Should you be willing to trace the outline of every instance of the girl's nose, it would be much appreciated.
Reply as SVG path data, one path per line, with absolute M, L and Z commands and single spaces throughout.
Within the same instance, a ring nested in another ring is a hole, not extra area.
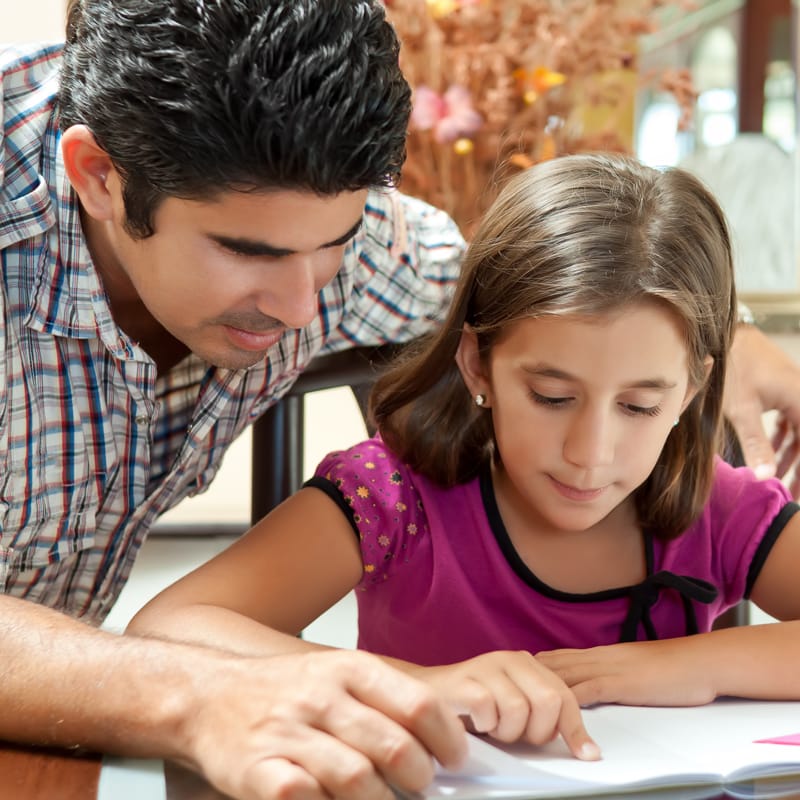
M 613 421 L 603 414 L 584 411 L 573 419 L 566 436 L 563 449 L 565 459 L 574 465 L 587 469 L 612 464 L 615 454 L 614 425 Z

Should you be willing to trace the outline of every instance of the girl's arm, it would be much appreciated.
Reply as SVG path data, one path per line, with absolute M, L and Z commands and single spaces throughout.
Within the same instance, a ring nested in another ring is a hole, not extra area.
M 758 607 L 782 622 L 728 628 L 697 635 L 659 641 L 626 643 L 580 650 L 560 650 L 537 654 L 537 660 L 558 674 L 573 690 L 582 706 L 604 701 L 635 705 L 695 705 L 707 703 L 719 696 L 734 696 L 755 699 L 800 700 L 800 674 L 797 669 L 800 658 L 800 580 L 797 573 L 800 560 L 800 514 L 794 514 L 775 543 L 753 587 L 751 598 Z
M 356 586 L 363 574 L 360 547 L 350 523 L 334 501 L 319 489 L 305 488 L 284 502 L 229 548 L 159 594 L 136 615 L 128 627 L 128 633 L 202 644 L 254 657 L 323 649 L 321 645 L 296 638 L 299 632 Z M 584 728 L 577 700 L 561 680 L 526 653 L 494 652 L 457 664 L 428 668 L 395 659 L 382 659 L 433 687 L 451 706 L 470 717 L 475 728 L 508 742 L 522 737 L 538 745 L 561 734 L 572 752 L 579 758 L 598 758 L 599 752 Z
M 325 648 L 296 637 L 304 628 L 353 589 L 361 578 L 362 564 L 359 545 L 355 534 L 341 510 L 320 489 L 304 488 L 283 502 L 227 549 L 164 590 L 140 610 L 129 624 L 127 632 L 207 645 L 247 655 L 270 655 Z

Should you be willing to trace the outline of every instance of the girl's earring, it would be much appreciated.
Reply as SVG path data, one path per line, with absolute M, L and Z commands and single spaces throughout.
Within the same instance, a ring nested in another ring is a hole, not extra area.
M 674 427 L 678 426 L 680 419 L 679 417 L 676 417 L 673 423 L 673 427 Z
M 481 393 L 477 393 L 474 398 L 475 405 L 481 408 L 485 406 L 486 402 L 486 396 Z

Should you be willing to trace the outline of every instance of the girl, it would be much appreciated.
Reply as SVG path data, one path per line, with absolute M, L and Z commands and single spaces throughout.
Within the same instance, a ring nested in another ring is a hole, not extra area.
M 359 605 L 359 644 L 431 684 L 470 716 L 474 727 L 507 742 L 520 737 L 540 743 L 560 732 L 577 757 L 598 757 L 580 719 L 578 703 L 700 704 L 719 696 L 800 699 L 800 622 L 711 631 L 713 619 L 745 597 L 782 621 L 800 617 L 800 519 L 787 491 L 777 479 L 759 483 L 748 469 L 735 470 L 714 456 L 720 443 L 722 389 L 736 312 L 729 238 L 722 212 L 705 187 L 683 170 L 656 171 L 620 155 L 579 155 L 540 164 L 513 179 L 487 214 L 469 250 L 449 317 L 436 336 L 377 380 L 371 408 L 381 436 L 327 457 L 309 483 L 228 550 L 154 599 L 131 623 L 134 632 L 190 639 L 254 654 L 291 652 L 317 647 L 295 637 L 302 628 L 355 586 Z

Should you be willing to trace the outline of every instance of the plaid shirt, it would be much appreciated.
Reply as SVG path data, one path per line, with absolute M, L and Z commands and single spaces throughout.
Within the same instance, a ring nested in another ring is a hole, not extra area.
M 158 516 L 187 496 L 206 490 L 232 440 L 285 392 L 315 354 L 355 345 L 407 340 L 430 329 L 446 307 L 465 243 L 450 219 L 440 211 L 394 192 L 370 192 L 362 230 L 345 251 L 340 271 L 320 295 L 318 316 L 307 328 L 288 332 L 263 362 L 245 370 L 218 369 L 191 355 L 165 375 L 158 375 L 153 360 L 116 325 L 81 231 L 77 201 L 64 173 L 55 103 L 61 46 L 0 50 L 0 115 L 0 252 L 3 269 L 0 336 L 0 590 L 100 623 L 110 609 L 128 576 L 139 546 Z

